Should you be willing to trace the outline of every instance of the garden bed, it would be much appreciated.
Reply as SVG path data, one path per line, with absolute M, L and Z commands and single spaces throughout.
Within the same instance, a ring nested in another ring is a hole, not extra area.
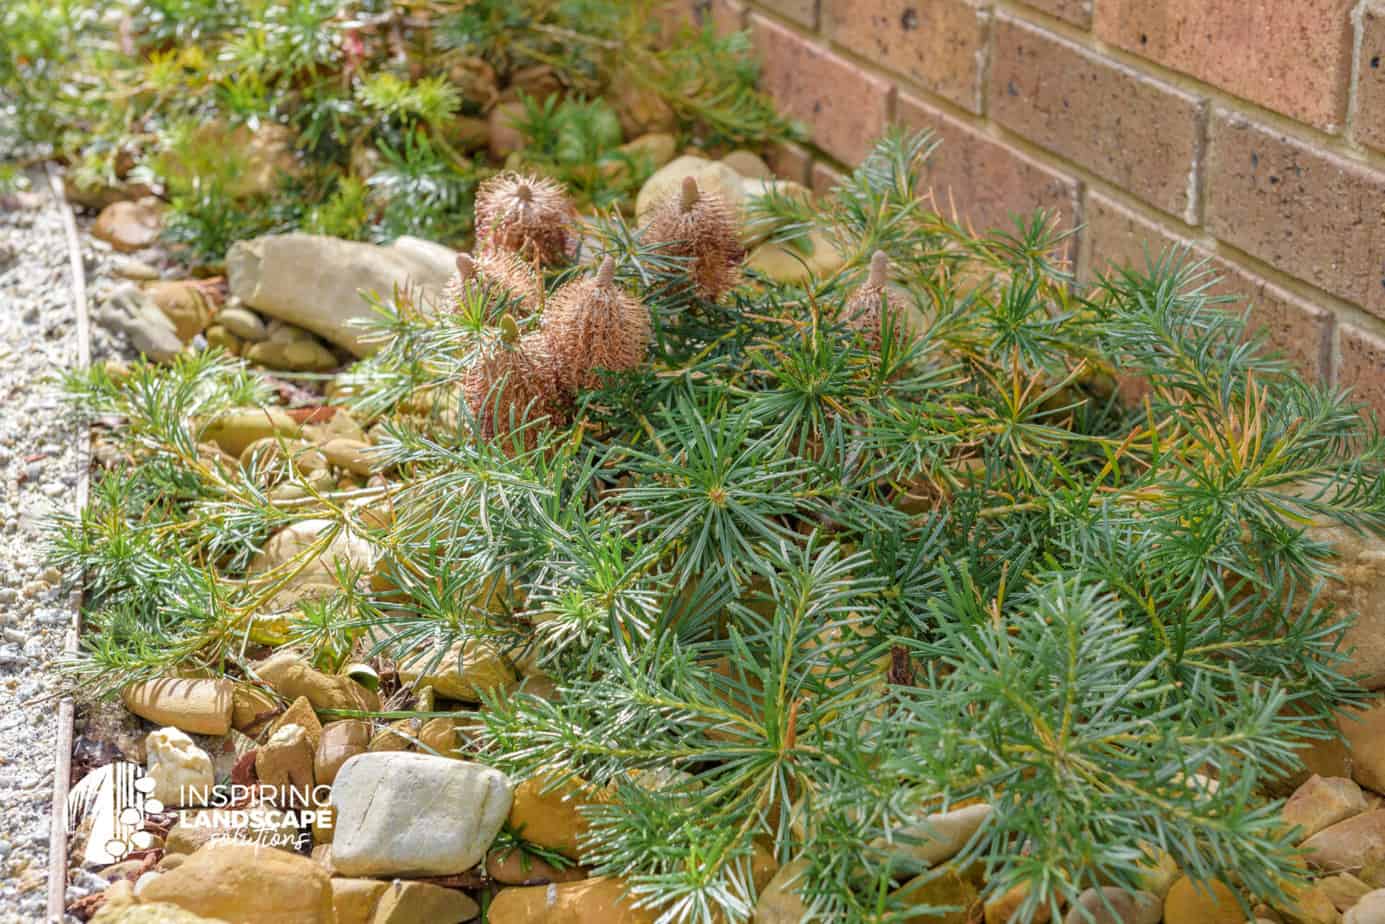
M 1369 645 L 1341 644 L 1378 578 L 1365 536 L 1385 528 L 1384 442 L 1347 396 L 1305 383 L 1246 334 L 1245 319 L 1208 295 L 1203 269 L 1180 253 L 1081 287 L 1069 276 L 1051 215 L 979 234 L 935 212 L 919 179 L 931 139 L 895 131 L 829 195 L 773 178 L 762 155 L 794 133 L 752 90 L 754 70 L 738 40 L 686 34 L 674 46 L 618 8 L 527 5 L 521 22 L 486 3 L 422 13 L 204 23 L 211 40 L 178 19 L 134 18 L 131 59 L 154 95 L 124 111 L 143 128 L 134 169 L 90 112 L 68 173 L 121 280 L 95 286 L 100 362 L 66 380 L 67 395 L 95 426 L 92 496 L 80 514 L 53 522 L 53 559 L 86 593 L 83 645 L 66 666 L 79 706 L 76 778 L 86 811 L 72 856 L 113 883 L 69 910 L 107 922 L 142 913 L 216 920 L 533 921 L 1049 921 L 1243 921 L 1251 909 L 1316 923 L 1371 903 L 1385 831 L 1368 732 L 1346 725 L 1357 763 L 1330 763 L 1339 717 L 1375 685 Z M 276 44 L 301 57 L 260 98 L 217 64 Z M 93 834 L 130 764 L 144 770 L 135 822 Z M 292 107 L 243 128 L 226 100 Z M 28 131 L 72 101 L 32 93 Z M 159 97 L 160 80 L 186 83 L 186 99 Z

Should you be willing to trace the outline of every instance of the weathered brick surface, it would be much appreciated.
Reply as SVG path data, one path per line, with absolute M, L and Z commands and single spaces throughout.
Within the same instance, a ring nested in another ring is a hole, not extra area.
M 785 27 L 755 13 L 750 18 L 753 37 L 762 59 L 761 84 L 787 114 L 808 124 L 813 142 L 844 163 L 854 164 L 866 154 L 889 122 L 894 92 L 892 84 Z
M 818 16 L 818 0 L 761 0 L 760 5 L 810 29 L 816 28 Z
M 777 176 L 800 183 L 807 184 L 812 160 L 810 153 L 800 145 L 790 142 L 772 144 L 766 155 L 767 164 Z
M 1356 111 L 1354 115 L 1353 131 L 1355 140 L 1385 151 L 1385 0 L 1377 0 L 1364 10 L 1361 22 L 1361 38 L 1356 93 Z
M 1213 121 L 1208 162 L 1207 226 L 1215 235 L 1288 273 L 1385 317 L 1385 173 L 1316 149 L 1234 113 L 1218 110 Z
M 998 17 L 995 25 L 994 58 L 990 83 L 990 109 L 993 119 L 1052 151 L 1067 157 L 1159 208 L 1195 224 L 1198 219 L 1195 194 L 1201 124 L 1206 106 L 1199 98 L 1090 52 L 1050 33 L 1008 17 Z
M 1092 8 L 1094 0 L 1022 0 L 1026 5 L 1042 11 L 1057 18 L 1065 20 L 1082 28 L 1090 28 L 1093 14 Z
M 932 191 L 938 210 L 949 215 L 955 205 L 959 216 L 980 230 L 1013 227 L 1012 214 L 1028 216 L 1040 208 L 1060 214 L 1062 227 L 1075 228 L 1079 207 L 1079 184 L 1075 179 L 1038 163 L 1022 153 L 987 136 L 968 125 L 906 94 L 899 98 L 899 120 L 913 129 L 931 129 L 941 143 L 926 165 L 923 180 Z
M 1211 268 L 1224 278 L 1213 290 L 1213 294 L 1234 296 L 1238 299 L 1230 308 L 1242 312 L 1248 304 L 1251 308 L 1250 321 L 1252 329 L 1264 331 L 1270 344 L 1281 352 L 1304 375 L 1315 380 L 1324 380 L 1328 377 L 1332 336 L 1335 328 L 1335 317 L 1330 310 L 1303 299 L 1226 260 L 1213 260 Z
M 839 45 L 868 60 L 901 75 L 932 92 L 972 112 L 981 112 L 981 97 L 989 12 L 966 0 L 823 0 L 822 18 L 825 32 Z
M 1171 247 L 1190 244 L 1175 232 L 1151 221 L 1095 190 L 1089 190 L 1086 198 L 1084 216 L 1084 255 L 1079 268 L 1081 279 L 1089 282 L 1114 267 L 1127 266 L 1144 269 L 1148 260 L 1156 260 Z
M 1264 331 L 1271 345 L 1280 351 L 1305 375 L 1319 380 L 1326 378 L 1335 316 L 1325 308 L 1302 299 L 1230 260 L 1210 256 L 1205 250 L 1184 240 L 1174 231 L 1162 227 L 1133 212 L 1108 197 L 1093 191 L 1088 194 L 1085 213 L 1087 248 L 1081 274 L 1088 281 L 1116 266 L 1146 267 L 1148 261 L 1158 260 L 1171 246 L 1190 246 L 1189 260 L 1209 259 L 1208 269 L 1221 280 L 1209 290 L 1212 295 L 1236 298 L 1227 308 L 1241 313 L 1249 304 L 1251 328 Z
M 1353 324 L 1342 324 L 1340 330 L 1340 356 L 1337 379 L 1339 385 L 1352 387 L 1355 398 L 1369 406 L 1385 420 L 1385 337 L 1365 330 Z
M 1239 96 L 1326 130 L 1338 130 L 1344 119 L 1352 56 L 1351 10 L 1354 0 L 1103 0 L 1096 5 L 1095 32 L 1105 41 L 1212 84 Z

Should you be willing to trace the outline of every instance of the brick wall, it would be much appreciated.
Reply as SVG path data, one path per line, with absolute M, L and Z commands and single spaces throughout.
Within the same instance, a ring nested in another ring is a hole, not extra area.
M 1113 262 L 1142 262 L 1145 253 L 1182 241 L 1210 259 L 1224 280 L 1220 290 L 1246 297 L 1254 319 L 1305 373 L 1351 388 L 1385 415 L 1385 0 L 682 0 L 676 6 L 723 29 L 747 28 L 762 56 L 764 89 L 810 129 L 809 147 L 775 152 L 775 169 L 821 190 L 865 152 L 874 136 L 894 121 L 932 129 L 944 142 L 926 176 L 937 198 L 979 227 L 1008 224 L 1010 214 L 1042 207 L 1059 211 L 1065 224 L 1080 228 L 1074 259 L 1083 280 Z

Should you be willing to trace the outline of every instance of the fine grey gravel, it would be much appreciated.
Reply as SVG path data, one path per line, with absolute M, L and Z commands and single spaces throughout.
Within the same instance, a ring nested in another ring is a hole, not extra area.
M 0 307 L 0 922 L 36 922 L 44 919 L 54 760 L 58 733 L 56 693 L 60 685 L 54 661 L 61 655 L 72 612 L 58 572 L 45 564 L 45 519 L 54 511 L 75 512 L 78 457 L 75 419 L 59 398 L 57 377 L 78 362 L 77 333 L 62 215 L 38 173 L 30 191 L 0 206 Z

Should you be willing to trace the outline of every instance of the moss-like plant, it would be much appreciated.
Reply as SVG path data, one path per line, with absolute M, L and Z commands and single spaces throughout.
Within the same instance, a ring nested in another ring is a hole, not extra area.
M 386 242 L 407 233 L 470 247 L 472 196 L 478 184 L 506 164 L 489 161 L 484 138 L 458 129 L 488 115 L 504 86 L 538 96 L 522 126 L 529 149 L 518 167 L 543 169 L 604 208 L 633 192 L 650 167 L 618 152 L 632 132 L 658 130 L 717 145 L 756 145 L 799 135 L 756 88 L 757 71 L 747 38 L 687 30 L 668 43 L 652 0 L 585 2 L 530 0 L 437 0 L 385 24 L 377 0 L 115 0 L 14 0 L 0 5 L 0 98 L 22 140 L 50 148 L 69 164 L 72 185 L 93 197 L 110 184 L 163 183 L 170 201 L 169 234 L 188 263 L 217 263 L 235 238 L 298 228 Z M 615 108 L 602 98 L 609 92 L 628 90 L 661 115 L 657 121 L 633 120 L 623 139 Z M 267 182 L 244 183 L 268 164 Z
M 688 268 L 615 217 L 592 224 L 600 270 L 551 270 L 549 283 L 564 286 L 541 319 L 511 320 L 501 292 L 473 286 L 450 312 L 383 306 L 381 351 L 340 379 L 343 406 L 373 428 L 384 484 L 322 495 L 287 465 L 278 481 L 304 486 L 299 501 L 271 503 L 251 471 L 204 458 L 201 423 L 220 409 L 264 398 L 252 375 L 228 358 L 182 358 L 166 371 L 138 365 L 120 382 L 97 370 L 70 383 L 85 408 L 129 421 L 110 437 L 128 461 L 98 477 L 88 511 L 58 524 L 56 561 L 88 573 L 87 636 L 72 675 L 94 694 L 154 673 L 203 667 L 240 676 L 273 584 L 320 552 L 333 533 L 276 572 L 246 576 L 247 560 L 275 529 L 309 518 L 364 537 L 380 556 L 369 583 L 343 572 L 339 594 L 293 623 L 294 636 L 321 664 L 401 655 L 482 640 L 559 693 L 549 698 L 513 691 L 486 697 L 482 759 L 514 776 L 577 775 L 610 795 L 594 807 L 581 861 L 672 922 L 746 921 L 756 900 L 755 857 L 804 860 L 803 899 L 819 921 L 884 923 L 919 913 L 903 882 L 979 868 L 987 896 L 1024 888 L 1017 920 L 1036 921 L 1096 884 L 1138 885 L 1154 855 L 1273 903 L 1304 876 L 1266 785 L 1298 767 L 1295 748 L 1363 694 L 1342 672 L 1344 615 L 1322 603 L 1333 552 L 1304 527 L 1315 521 L 1385 531 L 1385 441 L 1343 392 L 1307 383 L 1248 336 L 1244 317 L 1208 295 L 1206 271 L 1182 253 L 1078 287 L 1056 255 L 1065 241 L 1042 216 L 980 238 L 920 206 L 924 138 L 893 135 L 819 207 L 795 200 L 770 204 L 782 238 L 819 226 L 848 259 L 841 273 L 797 287 L 745 283 L 710 302 L 687 284 Z M 930 814 L 981 800 L 993 809 L 951 864 L 929 872 L 912 853 Z M 919 322 L 912 336 L 865 344 L 847 302 L 882 303 L 880 250 L 888 256 L 891 291 Z M 548 396 L 524 351 L 537 329 L 575 392 L 570 412 L 497 439 Z M 1126 404 L 1112 388 L 1116 373 L 1145 380 L 1143 400 Z M 467 380 L 463 413 L 436 411 Z M 412 691 L 384 689 L 388 705 L 410 704 Z

